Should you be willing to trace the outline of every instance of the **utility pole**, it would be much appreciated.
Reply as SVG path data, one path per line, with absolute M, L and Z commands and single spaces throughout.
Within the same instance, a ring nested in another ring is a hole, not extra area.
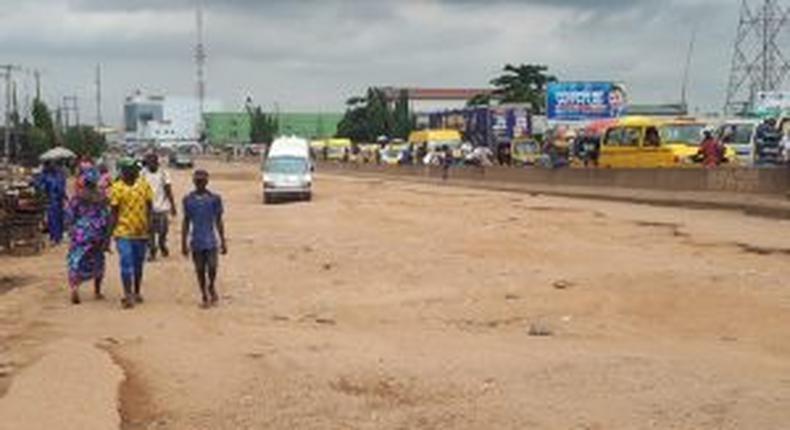
M 75 95 L 72 96 L 63 96 L 62 101 L 62 105 L 61 110 L 64 117 L 65 126 L 66 132 L 71 126 L 71 113 L 74 112 L 75 124 L 78 128 L 80 125 L 80 121 L 79 110 L 78 97 Z
M 725 112 L 730 114 L 746 111 L 753 107 L 758 92 L 778 91 L 790 75 L 790 60 L 786 51 L 789 42 L 788 38 L 790 27 L 790 8 L 780 4 L 780 0 L 759 0 L 760 5 L 754 5 L 758 0 L 742 0 L 740 16 L 733 54 L 725 108 Z
M 101 64 L 97 64 L 96 69 L 96 78 L 95 82 L 96 86 L 96 125 L 97 129 L 103 128 L 102 103 L 102 75 Z
M 202 136 L 204 129 L 205 100 L 206 92 L 206 81 L 205 70 L 207 58 L 207 54 L 204 39 L 204 20 L 203 9 L 201 0 L 198 0 L 196 14 L 197 39 L 195 48 L 194 57 L 196 68 L 196 89 L 199 105 L 199 111 L 200 117 L 198 127 L 198 134 Z
M 5 119 L 4 123 L 5 127 L 4 134 L 4 167 L 7 167 L 10 161 L 10 153 L 11 147 L 10 142 L 11 138 L 12 92 L 13 92 L 12 85 L 13 79 L 12 75 L 14 71 L 21 70 L 21 67 L 13 65 L 0 65 L 0 71 L 2 71 L 2 75 L 5 79 L 5 91 L 6 95 L 5 114 Z
M 37 69 L 35 69 L 33 73 L 34 74 L 35 82 L 36 100 L 41 100 L 42 95 L 41 86 L 41 71 Z
M 684 71 L 683 81 L 682 85 L 681 94 L 681 103 L 688 112 L 688 89 L 690 77 L 690 71 L 692 63 L 694 50 L 696 43 L 699 27 L 695 26 L 692 33 L 688 49 Z

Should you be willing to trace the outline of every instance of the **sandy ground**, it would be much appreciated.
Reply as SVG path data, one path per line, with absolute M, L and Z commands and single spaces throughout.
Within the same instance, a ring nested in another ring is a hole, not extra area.
M 790 423 L 790 223 L 727 212 L 691 210 L 575 200 L 368 179 L 319 176 L 314 202 L 263 206 L 252 166 L 209 164 L 215 189 L 225 197 L 231 254 L 221 261 L 221 307 L 207 311 L 198 308 L 198 294 L 190 263 L 179 255 L 147 266 L 146 304 L 131 311 L 120 311 L 117 255 L 110 256 L 106 301 L 70 306 L 64 286 L 64 249 L 51 250 L 41 257 L 0 261 L 0 428 L 46 428 L 45 416 L 60 416 L 65 428 L 112 428 L 120 423 L 125 429 L 787 429 Z M 187 190 L 187 175 L 176 174 L 178 195 Z M 107 392 L 118 392 L 117 409 Z M 178 225 L 170 239 L 175 251 Z

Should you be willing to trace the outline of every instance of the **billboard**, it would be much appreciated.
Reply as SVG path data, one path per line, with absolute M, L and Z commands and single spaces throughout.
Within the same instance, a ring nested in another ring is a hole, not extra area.
M 757 93 L 754 105 L 754 113 L 760 116 L 777 116 L 790 111 L 790 91 L 769 91 L 767 92 L 759 92 Z
M 616 118 L 626 114 L 627 100 L 625 91 L 622 86 L 611 82 L 558 82 L 550 83 L 547 89 L 547 114 L 548 120 L 559 121 L 583 121 Z

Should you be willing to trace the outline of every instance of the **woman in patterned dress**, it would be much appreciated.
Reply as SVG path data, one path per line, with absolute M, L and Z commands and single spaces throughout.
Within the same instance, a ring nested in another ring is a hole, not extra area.
M 111 213 L 108 200 L 104 193 L 99 189 L 100 173 L 96 168 L 90 168 L 83 171 L 80 178 L 83 186 L 79 193 L 69 201 L 67 213 L 70 224 L 70 232 L 71 242 L 67 260 L 69 284 L 72 304 L 80 304 L 80 299 L 78 289 L 83 282 L 94 280 L 95 296 L 97 300 L 102 299 L 101 287 L 105 271 L 105 252 L 109 249 L 110 237 L 109 229 Z

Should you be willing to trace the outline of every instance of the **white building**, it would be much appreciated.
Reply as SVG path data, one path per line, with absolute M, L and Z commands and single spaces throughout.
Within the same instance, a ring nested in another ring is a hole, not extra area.
M 165 147 L 183 144 L 198 144 L 200 140 L 202 123 L 199 100 L 192 97 L 171 97 L 155 95 L 144 95 L 139 91 L 133 95 L 128 97 L 124 106 L 125 130 L 125 142 L 129 146 L 151 145 Z M 222 103 L 214 100 L 205 101 L 204 112 L 213 112 L 222 111 Z

